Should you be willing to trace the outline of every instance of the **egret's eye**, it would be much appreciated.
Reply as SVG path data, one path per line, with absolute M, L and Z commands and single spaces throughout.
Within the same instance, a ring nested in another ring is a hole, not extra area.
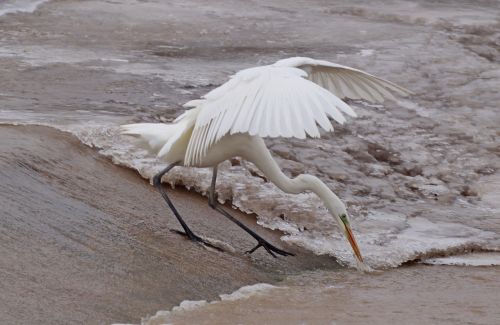
M 341 221 L 345 224 L 349 224 L 348 223 L 347 215 L 345 214 L 341 214 L 340 217 Z

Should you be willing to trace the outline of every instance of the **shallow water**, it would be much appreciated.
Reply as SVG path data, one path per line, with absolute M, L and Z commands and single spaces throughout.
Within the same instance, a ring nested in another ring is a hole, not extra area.
M 143 320 L 143 325 L 176 324 L 346 324 L 386 324 L 391 322 L 397 324 L 497 324 L 500 316 L 500 312 L 494 302 L 498 300 L 499 283 L 496 279 L 500 274 L 500 268 L 473 268 L 405 266 L 400 268 L 376 274 L 365 274 L 354 272 L 333 272 L 317 271 L 289 277 L 277 286 L 260 284 L 244 287 L 230 295 L 222 295 L 216 301 L 184 301 L 178 306 L 167 312 L 159 312 L 154 316 Z
M 301 55 L 325 59 L 363 69 L 413 90 L 417 95 L 381 105 L 350 101 L 359 116 L 318 140 L 273 139 L 266 141 L 281 167 L 290 175 L 309 173 L 319 176 L 347 203 L 359 244 L 368 264 L 375 268 L 396 267 L 408 261 L 423 260 L 477 251 L 500 251 L 499 160 L 500 85 L 499 46 L 500 29 L 498 3 L 494 1 L 391 1 L 387 2 L 353 1 L 330 3 L 325 1 L 248 3 L 183 1 L 170 3 L 125 0 L 109 2 L 89 1 L 58 1 L 43 3 L 22 1 L 0 2 L 0 122 L 9 124 L 46 125 L 74 133 L 83 143 L 97 148 L 116 163 L 136 170 L 147 179 L 164 166 L 117 134 L 117 125 L 137 121 L 170 121 L 182 112 L 181 104 L 210 90 L 239 69 L 272 62 L 283 57 Z M 262 226 L 283 231 L 282 241 L 321 254 L 332 255 L 345 265 L 353 265 L 354 260 L 347 244 L 317 198 L 309 194 L 285 195 L 261 178 L 251 164 L 223 164 L 218 186 L 219 198 L 244 212 L 254 212 Z M 210 170 L 175 169 L 165 180 L 205 194 L 210 181 Z M 13 3 L 22 13 L 2 12 Z M 439 260 L 441 264 L 456 264 L 453 258 Z

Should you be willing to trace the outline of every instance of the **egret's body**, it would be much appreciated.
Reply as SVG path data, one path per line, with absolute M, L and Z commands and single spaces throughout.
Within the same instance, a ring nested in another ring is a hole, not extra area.
M 185 224 L 160 184 L 161 177 L 176 165 L 192 167 L 214 167 L 214 173 L 209 204 L 251 234 L 259 243 L 251 252 L 262 245 L 273 256 L 273 252 L 283 255 L 291 255 L 271 245 L 219 207 L 214 199 L 214 192 L 218 163 L 236 156 L 254 163 L 268 179 L 285 192 L 295 194 L 311 190 L 320 197 L 347 237 L 358 259 L 362 258 L 349 225 L 349 219 L 344 203 L 322 182 L 312 175 L 300 175 L 292 179 L 283 174 L 264 143 L 262 137 L 293 137 L 300 138 L 320 136 L 319 126 L 326 131 L 333 131 L 329 117 L 342 124 L 346 121 L 342 113 L 355 117 L 354 111 L 340 99 L 346 97 L 377 102 L 394 98 L 389 91 L 393 91 L 402 95 L 409 94 L 407 90 L 387 81 L 355 69 L 328 62 L 304 58 L 289 58 L 271 65 L 243 70 L 234 75 L 228 82 L 206 94 L 202 99 L 189 102 L 184 106 L 191 107 L 171 124 L 140 123 L 123 126 L 123 133 L 138 136 L 146 143 L 146 147 L 171 165 L 155 177 L 155 183 L 181 223 L 187 235 L 193 240 L 202 241 Z

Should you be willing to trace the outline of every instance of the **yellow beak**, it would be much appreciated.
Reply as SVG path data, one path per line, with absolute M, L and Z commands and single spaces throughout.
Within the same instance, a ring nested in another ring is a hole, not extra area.
M 356 241 L 349 224 L 344 222 L 344 224 L 346 228 L 346 236 L 355 254 L 355 255 L 360 262 L 363 262 L 363 258 L 362 256 L 359 248 Z

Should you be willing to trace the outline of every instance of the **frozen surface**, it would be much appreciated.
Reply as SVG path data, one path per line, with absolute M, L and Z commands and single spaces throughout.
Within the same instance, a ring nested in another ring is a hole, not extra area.
M 12 124 L 43 124 L 73 133 L 84 143 L 97 148 L 116 163 L 135 169 L 145 178 L 150 178 L 164 166 L 117 134 L 117 125 L 138 121 L 170 122 L 182 112 L 181 104 L 206 92 L 224 81 L 228 75 L 240 69 L 295 55 L 310 56 L 356 67 L 398 83 L 414 91 L 415 96 L 377 106 L 362 102 L 349 102 L 360 116 L 319 139 L 298 140 L 290 139 L 267 140 L 268 146 L 285 172 L 292 177 L 302 173 L 311 173 L 321 178 L 346 202 L 353 221 L 353 228 L 368 265 L 375 268 L 395 267 L 409 261 L 463 253 L 472 250 L 500 250 L 499 123 L 500 81 L 498 8 L 492 3 L 409 1 L 374 2 L 360 1 L 330 4 L 319 1 L 291 3 L 272 0 L 268 5 L 232 4 L 216 1 L 209 5 L 191 1 L 166 4 L 146 1 L 80 2 L 47 2 L 38 9 L 49 18 L 37 22 L 31 30 L 18 28 L 14 15 L 4 15 L 0 43 L 0 72 L 7 77 L 0 82 L 0 122 Z M 349 246 L 317 198 L 310 194 L 286 195 L 262 178 L 252 164 L 236 160 L 221 165 L 217 188 L 220 202 L 230 201 L 235 208 L 256 215 L 261 226 L 284 231 L 282 240 L 304 247 L 318 254 L 331 254 L 347 265 L 356 266 Z M 184 186 L 205 195 L 210 182 L 211 170 L 176 168 L 163 180 L 171 184 Z M 36 8 L 37 2 L 9 2 L 20 8 Z M 79 21 L 84 27 L 71 31 L 74 21 Z M 58 30 L 50 29 L 57 20 Z
M 0 2 L 0 16 L 11 13 L 23 13 L 21 12 L 31 13 L 35 11 L 39 5 L 50 0 L 4 0 Z
M 444 265 L 467 266 L 500 266 L 500 254 L 496 253 L 473 253 L 471 254 L 450 256 L 450 257 L 435 258 L 427 259 L 423 261 L 424 264 L 439 265 Z

